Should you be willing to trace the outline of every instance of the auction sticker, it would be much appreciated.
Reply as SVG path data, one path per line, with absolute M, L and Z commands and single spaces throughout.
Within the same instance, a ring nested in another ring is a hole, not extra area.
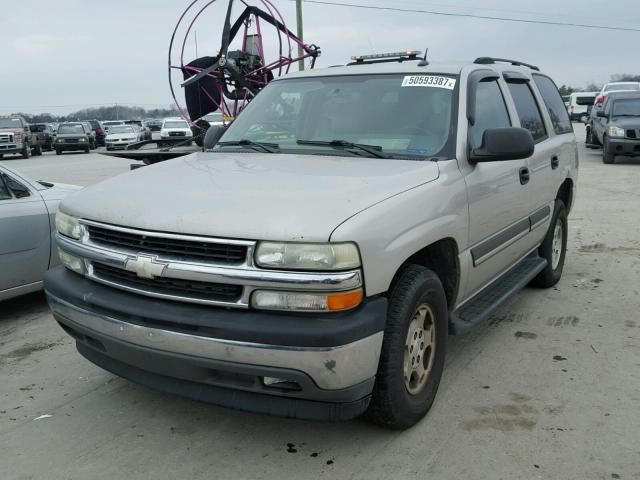
M 410 76 L 405 76 L 402 83 L 401 87 L 430 87 L 443 88 L 453 90 L 456 83 L 455 79 L 443 76 L 425 75 L 412 75 Z

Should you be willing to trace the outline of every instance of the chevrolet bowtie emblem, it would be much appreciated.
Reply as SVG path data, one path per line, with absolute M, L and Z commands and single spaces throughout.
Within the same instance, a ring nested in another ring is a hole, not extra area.
M 138 277 L 142 278 L 151 279 L 161 276 L 167 265 L 166 263 L 157 262 L 157 257 L 147 256 L 138 256 L 136 259 L 130 258 L 125 262 L 125 270 L 136 273 Z

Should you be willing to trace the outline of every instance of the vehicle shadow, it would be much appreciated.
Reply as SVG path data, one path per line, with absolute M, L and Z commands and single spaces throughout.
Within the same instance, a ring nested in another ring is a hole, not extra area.
M 44 313 L 48 310 L 48 307 L 45 295 L 43 291 L 39 291 L 1 302 L 0 303 L 0 326 L 4 321 L 19 320 L 22 318 Z

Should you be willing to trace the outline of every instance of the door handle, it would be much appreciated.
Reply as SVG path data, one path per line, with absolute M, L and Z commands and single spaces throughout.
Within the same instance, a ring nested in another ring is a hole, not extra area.
M 559 165 L 559 156 L 557 155 L 553 155 L 551 158 L 551 168 L 553 169 L 557 169 Z
M 521 185 L 524 185 L 528 183 L 530 179 L 530 173 L 528 168 L 524 167 L 521 167 L 519 171 L 519 176 Z

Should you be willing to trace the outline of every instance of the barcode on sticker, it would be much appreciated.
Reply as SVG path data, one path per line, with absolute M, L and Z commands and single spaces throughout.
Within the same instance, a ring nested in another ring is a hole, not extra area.
M 402 82 L 402 87 L 411 87 L 415 86 L 424 87 L 430 87 L 443 88 L 453 90 L 457 81 L 452 78 L 442 76 L 426 75 L 412 75 L 410 76 L 405 76 Z

